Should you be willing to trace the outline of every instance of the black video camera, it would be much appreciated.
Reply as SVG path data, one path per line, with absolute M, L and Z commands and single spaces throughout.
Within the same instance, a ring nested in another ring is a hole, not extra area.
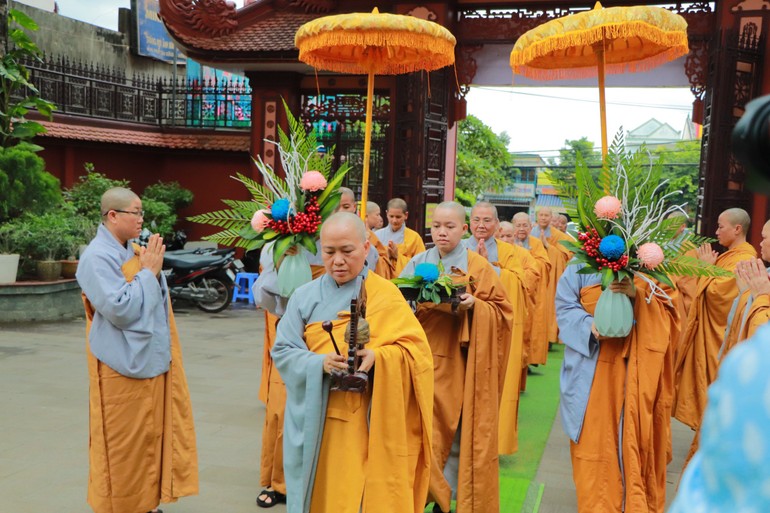
M 747 104 L 743 115 L 734 128 L 732 134 L 732 147 L 734 155 L 747 169 L 747 186 L 758 193 L 770 194 L 770 94 L 752 100 Z

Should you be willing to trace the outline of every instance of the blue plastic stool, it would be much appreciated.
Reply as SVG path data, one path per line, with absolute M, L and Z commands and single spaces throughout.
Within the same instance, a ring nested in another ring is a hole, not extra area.
M 250 305 L 255 303 L 252 290 L 252 287 L 259 275 L 259 273 L 252 273 L 242 272 L 236 274 L 235 281 L 234 280 L 235 286 L 233 290 L 233 302 L 243 299 L 247 300 Z

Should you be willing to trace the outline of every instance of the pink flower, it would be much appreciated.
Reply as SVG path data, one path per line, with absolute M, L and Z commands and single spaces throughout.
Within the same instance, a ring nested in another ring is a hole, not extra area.
M 657 243 L 649 242 L 651 243 L 646 243 L 640 246 L 637 251 L 637 257 L 641 262 L 642 266 L 648 269 L 653 270 L 662 263 L 665 257 L 662 249 Z
M 307 171 L 302 177 L 300 183 L 301 190 L 313 192 L 325 189 L 327 186 L 327 181 L 321 173 L 317 171 Z
M 261 209 L 256 211 L 252 218 L 251 223 L 252 228 L 258 233 L 261 233 L 265 228 L 270 220 L 266 216 L 265 214 L 271 212 L 265 209 Z
M 613 196 L 604 196 L 597 201 L 595 205 L 594 211 L 598 218 L 603 219 L 616 219 L 622 209 L 622 205 L 619 199 Z

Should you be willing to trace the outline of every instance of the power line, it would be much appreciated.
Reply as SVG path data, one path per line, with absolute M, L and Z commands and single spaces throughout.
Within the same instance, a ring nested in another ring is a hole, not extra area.
M 503 89 L 481 86 L 472 86 L 476 89 L 498 92 L 506 94 L 515 94 L 529 96 L 540 97 L 559 100 L 571 101 L 598 104 L 598 100 L 583 99 L 526 92 L 512 89 Z M 607 101 L 606 105 L 614 105 L 645 108 L 657 108 L 675 110 L 689 111 L 693 108 L 690 106 L 684 106 L 657 104 L 649 104 L 622 102 L 617 102 Z

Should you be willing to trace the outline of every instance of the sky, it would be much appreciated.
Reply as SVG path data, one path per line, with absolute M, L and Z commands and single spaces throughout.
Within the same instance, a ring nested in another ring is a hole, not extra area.
M 598 87 L 527 87 L 521 86 L 507 88 L 473 87 L 467 96 L 467 113 L 476 116 L 498 133 L 505 131 L 511 136 L 509 151 L 539 153 L 544 157 L 556 156 L 567 139 L 578 139 L 585 136 L 599 147 L 601 143 L 598 96 Z M 607 121 L 609 142 L 621 126 L 627 131 L 635 128 L 652 118 L 669 124 L 674 130 L 681 131 L 692 107 L 693 97 L 688 88 L 615 88 L 607 88 Z M 58 0 L 59 14 L 115 30 L 117 25 L 119 7 L 130 7 L 130 0 Z M 235 0 L 239 7 L 244 0 Z

